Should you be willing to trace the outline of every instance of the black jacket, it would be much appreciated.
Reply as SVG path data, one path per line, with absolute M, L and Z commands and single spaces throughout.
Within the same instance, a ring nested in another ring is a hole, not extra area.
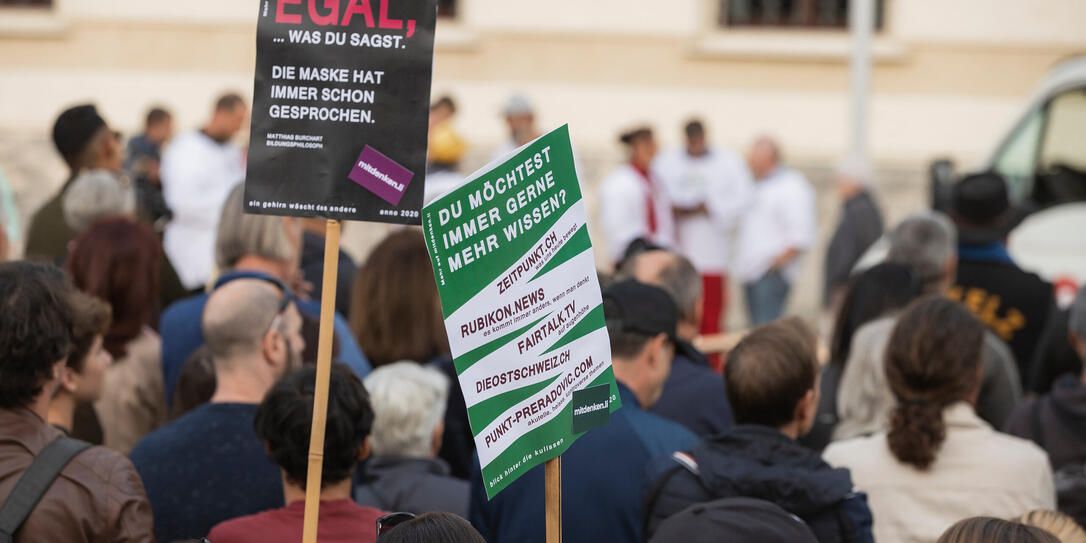
M 683 352 L 676 354 L 671 369 L 660 398 L 648 411 L 683 425 L 700 437 L 705 437 L 729 430 L 734 425 L 732 410 L 727 398 L 724 379 L 710 368 L 707 359 L 690 344 L 685 344 Z
M 731 497 L 747 497 L 768 501 L 801 518 L 810 526 L 820 543 L 851 541 L 872 542 L 872 517 L 864 495 L 855 492 L 848 470 L 830 467 L 820 456 L 771 428 L 752 425 L 739 425 L 730 432 L 697 442 L 685 459 L 680 459 L 681 455 L 673 456 L 671 467 L 659 464 L 661 474 L 646 496 L 645 505 L 646 540 L 650 537 L 663 520 L 693 504 Z
M 1086 462 L 1086 387 L 1076 375 L 1069 374 L 1062 377 L 1055 382 L 1050 393 L 1027 402 L 1019 407 L 1012 415 L 1006 424 L 1005 432 L 1033 441 L 1048 452 L 1053 468 L 1058 469 L 1072 462 Z
M 1053 286 L 1035 274 L 1024 271 L 1005 258 L 999 258 L 999 253 L 1006 254 L 1003 246 L 985 247 L 961 246 L 959 250 L 960 258 L 958 267 L 956 284 L 949 293 L 949 297 L 961 302 L 968 308 L 994 333 L 1006 342 L 1013 352 L 1019 369 L 1019 375 L 1024 381 L 1033 373 L 1030 367 L 1049 319 L 1056 313 Z M 989 253 L 990 257 L 975 257 L 979 253 Z
M 844 203 L 840 220 L 828 246 L 825 259 L 824 276 L 825 281 L 823 294 L 824 306 L 829 307 L 834 291 L 847 285 L 853 266 L 863 255 L 867 249 L 879 239 L 883 232 L 883 222 L 880 210 L 869 192 L 865 190 L 848 199 Z
M 420 514 L 431 512 L 448 512 L 467 518 L 470 496 L 470 484 L 466 481 L 452 477 L 448 466 L 443 460 L 385 456 L 375 456 L 365 463 L 361 477 L 361 484 L 356 487 L 355 501 L 361 505 L 388 511 L 402 511 Z
M 1050 393 L 1025 403 L 1014 412 L 1004 429 L 1008 433 L 1034 441 L 1048 453 L 1054 472 L 1054 478 L 1060 511 L 1071 516 L 1080 524 L 1086 523 L 1086 386 L 1077 375 L 1067 374 L 1056 380 Z

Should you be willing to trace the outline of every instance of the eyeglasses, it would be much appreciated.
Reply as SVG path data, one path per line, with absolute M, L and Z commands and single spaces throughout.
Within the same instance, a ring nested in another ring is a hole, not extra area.
M 394 512 L 383 516 L 377 519 L 376 524 L 376 532 L 378 536 L 382 535 L 399 525 L 414 519 L 417 518 L 415 514 L 407 512 Z

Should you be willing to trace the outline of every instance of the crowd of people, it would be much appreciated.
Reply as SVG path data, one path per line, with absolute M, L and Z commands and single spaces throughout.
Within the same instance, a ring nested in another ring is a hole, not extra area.
M 629 159 L 600 183 L 600 221 L 608 241 L 599 247 L 616 266 L 601 272 L 603 308 L 621 406 L 605 425 L 581 435 L 563 456 L 563 538 L 575 542 L 1086 542 L 1086 309 L 1086 289 L 1066 309 L 1056 306 L 1052 286 L 1019 267 L 1005 248 L 1006 235 L 1020 217 L 1001 178 L 985 171 L 956 183 L 953 213 L 919 212 L 884 231 L 869 167 L 854 159 L 844 160 L 835 171 L 843 211 L 825 259 L 824 300 L 834 318 L 825 361 L 820 358 L 820 338 L 805 320 L 785 315 L 788 295 L 816 234 L 814 190 L 771 138 L 758 137 L 745 157 L 711 144 L 703 122 L 685 124 L 685 146 L 658 154 L 652 130 L 642 127 L 621 134 Z M 203 128 L 174 137 L 171 116 L 159 107 L 148 113 L 146 130 L 125 145 L 90 104 L 65 110 L 52 129 L 56 148 L 71 170 L 66 184 L 32 217 L 25 259 L 0 265 L 0 541 L 57 541 L 271 543 L 301 540 L 307 482 L 320 302 L 309 295 L 323 276 L 322 221 L 243 213 L 243 155 L 232 141 L 248 113 L 240 96 L 221 96 Z M 544 540 L 544 472 L 540 465 L 488 500 L 422 231 L 408 227 L 392 229 L 361 263 L 340 256 L 317 540 L 325 542 L 528 542 Z M 442 98 L 432 108 L 427 199 L 455 185 L 465 144 L 451 125 L 456 103 Z M 729 279 L 742 282 L 752 326 L 728 352 L 701 352 L 698 337 L 723 331 Z M 499 155 L 539 137 L 530 102 L 515 96 L 504 109 L 511 136 Z

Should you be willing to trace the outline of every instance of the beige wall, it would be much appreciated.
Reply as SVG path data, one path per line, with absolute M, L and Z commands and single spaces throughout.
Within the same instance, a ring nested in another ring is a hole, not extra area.
M 718 140 L 735 147 L 762 131 L 778 134 L 795 158 L 822 163 L 840 153 L 847 138 L 847 36 L 844 32 L 748 31 L 716 29 L 713 0 L 595 0 L 589 3 L 578 0 L 463 0 L 460 19 L 440 24 L 433 90 L 455 94 L 462 104 L 461 130 L 482 148 L 494 145 L 503 137 L 496 111 L 510 92 L 521 91 L 538 103 L 544 125 L 569 122 L 586 154 L 612 156 L 614 132 L 635 120 L 659 126 L 665 141 L 674 141 L 679 121 L 693 113 L 706 116 Z M 161 101 L 177 110 L 182 126 L 198 125 L 212 97 L 223 89 L 250 89 L 256 2 L 209 0 L 166 2 L 138 0 L 59 0 L 55 14 L 36 17 L 8 10 L 0 15 L 0 128 L 41 131 L 61 107 L 80 100 L 96 100 L 115 124 L 133 131 L 145 107 Z M 937 153 L 976 158 L 1017 112 L 1030 89 L 1059 58 L 1086 48 L 1086 36 L 1075 23 L 1086 19 L 1086 2 L 1071 0 L 954 0 L 888 0 L 887 24 L 876 43 L 871 146 L 877 160 L 918 165 Z
M 692 114 L 705 117 L 715 142 L 738 148 L 763 131 L 778 136 L 792 161 L 817 174 L 843 152 L 848 136 L 848 37 L 845 32 L 722 30 L 715 27 L 715 0 L 462 0 L 459 19 L 439 22 L 433 93 L 451 93 L 460 103 L 458 127 L 475 146 L 465 165 L 479 166 L 506 135 L 497 111 L 512 92 L 523 92 L 536 103 L 543 128 L 569 123 L 591 187 L 619 157 L 615 133 L 633 122 L 652 123 L 666 144 L 677 143 L 680 123 Z M 114 125 L 129 133 L 137 130 L 146 107 L 161 103 L 173 109 L 180 129 L 201 124 L 214 96 L 225 89 L 251 93 L 257 0 L 58 0 L 54 12 L 0 11 L 0 166 L 14 186 L 25 214 L 34 209 L 64 177 L 48 141 L 48 127 L 61 108 L 82 101 L 95 101 Z M 876 38 L 870 125 L 870 150 L 886 174 L 883 189 L 893 195 L 889 217 L 896 218 L 924 202 L 923 169 L 932 157 L 948 155 L 967 161 L 981 157 L 1019 112 L 1031 90 L 1058 59 L 1086 50 L 1086 0 L 887 0 L 886 25 Z M 798 305 L 813 314 L 818 277 L 816 257 L 810 259 Z M 823 239 L 833 226 L 834 200 L 825 190 L 821 197 Z M 360 253 L 365 241 L 347 243 Z M 377 233 L 357 226 L 356 235 Z

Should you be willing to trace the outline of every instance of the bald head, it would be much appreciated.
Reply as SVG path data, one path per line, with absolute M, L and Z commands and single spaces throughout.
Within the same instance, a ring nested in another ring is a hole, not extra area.
M 277 288 L 268 282 L 256 279 L 237 279 L 224 284 L 213 292 L 206 303 L 202 320 L 203 337 L 213 359 L 219 362 L 235 359 L 248 354 L 259 353 L 262 347 L 261 342 L 277 313 L 282 295 Z
M 752 174 L 756 180 L 762 179 L 769 175 L 777 166 L 780 162 L 781 158 L 780 150 L 776 141 L 769 137 L 765 136 L 761 136 L 754 141 L 748 153 L 748 164 Z
M 666 291 L 678 306 L 680 322 L 698 326 L 700 319 L 699 311 L 701 303 L 702 287 L 700 275 L 689 260 L 679 254 L 664 250 L 651 250 L 639 253 L 626 260 L 619 273 L 625 277 L 633 278 L 640 282 L 657 286 Z

